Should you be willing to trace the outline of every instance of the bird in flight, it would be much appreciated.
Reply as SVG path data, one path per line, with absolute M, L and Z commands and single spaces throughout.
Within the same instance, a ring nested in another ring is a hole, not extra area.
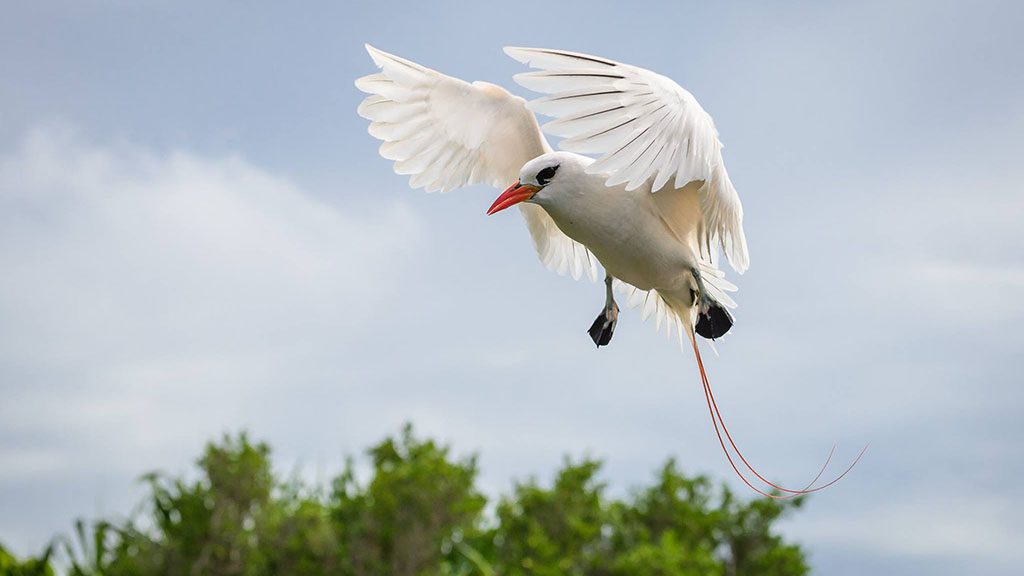
M 441 192 L 477 183 L 504 189 L 486 213 L 490 215 L 518 205 L 542 264 L 558 273 L 598 280 L 598 262 L 604 270 L 605 302 L 588 332 L 597 348 L 610 343 L 620 313 L 613 293 L 624 293 L 632 307 L 639 307 L 644 320 L 654 315 L 657 328 L 692 344 L 717 437 L 734 471 L 751 488 L 765 496 L 785 498 L 820 490 L 841 479 L 852 466 L 831 482 L 813 488 L 821 473 L 803 490 L 788 489 L 766 480 L 740 453 L 722 419 L 709 384 L 695 335 L 714 341 L 732 329 L 735 303 L 728 293 L 737 290 L 720 269 L 719 249 L 736 272 L 743 274 L 749 263 L 741 202 L 725 168 L 721 143 L 712 119 L 692 94 L 665 76 L 637 67 L 590 55 L 551 49 L 507 47 L 504 53 L 536 70 L 515 75 L 518 85 L 545 95 L 529 102 L 492 83 L 462 81 L 367 45 L 366 49 L 380 72 L 357 79 L 356 86 L 367 95 L 357 112 L 370 121 L 369 134 L 382 141 L 379 154 L 394 162 L 395 173 L 409 175 L 411 187 Z M 742 473 L 726 446 L 722 432 L 740 461 L 765 487 L 758 487 Z M 547 143 L 544 132 L 561 139 L 558 152 Z M 541 127 L 533 113 L 554 118 Z

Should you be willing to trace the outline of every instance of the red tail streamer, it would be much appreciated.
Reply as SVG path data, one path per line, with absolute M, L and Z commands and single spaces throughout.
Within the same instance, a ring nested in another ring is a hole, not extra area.
M 812 488 L 821 476 L 830 462 L 835 450 L 835 445 L 821 469 L 815 477 L 804 489 L 798 490 L 791 489 L 780 486 L 768 480 L 755 469 L 746 459 L 733 440 L 716 403 L 702 360 L 694 335 L 690 334 L 691 343 L 693 347 L 701 378 L 709 411 L 715 431 L 721 446 L 733 470 L 746 485 L 756 492 L 764 496 L 775 499 L 789 499 L 800 495 L 813 493 L 829 487 L 845 477 L 861 459 L 867 449 L 866 445 L 849 466 L 838 476 L 824 485 Z M 740 470 L 725 443 L 726 438 L 729 444 L 746 468 L 758 479 L 774 489 L 787 493 L 786 495 L 773 494 L 754 486 Z M 725 431 L 725 438 L 721 434 Z

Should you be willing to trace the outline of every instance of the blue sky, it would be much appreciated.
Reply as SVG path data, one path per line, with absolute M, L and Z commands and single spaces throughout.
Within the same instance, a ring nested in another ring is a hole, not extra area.
M 35 551 L 77 517 L 126 514 L 140 494 L 137 476 L 155 467 L 184 473 L 207 438 L 244 428 L 274 444 L 279 466 L 322 479 L 337 471 L 343 454 L 356 452 L 410 421 L 463 452 L 481 451 L 482 485 L 493 494 L 530 475 L 546 480 L 566 454 L 600 456 L 614 492 L 647 482 L 664 458 L 675 456 L 687 470 L 732 478 L 710 429 L 692 359 L 627 312 L 611 346 L 596 352 L 585 331 L 603 302 L 602 286 L 555 276 L 538 264 L 519 218 L 483 216 L 497 192 L 481 186 L 440 196 L 410 190 L 382 158 L 354 110 L 361 97 L 351 82 L 372 70 L 364 41 L 458 77 L 496 82 L 525 95 L 510 79 L 522 67 L 501 53 L 503 45 L 535 45 L 589 52 L 643 66 L 669 76 L 694 93 L 717 122 L 731 175 L 744 202 L 752 268 L 740 277 L 736 329 L 707 364 L 733 434 L 762 470 L 793 485 L 814 471 L 835 440 L 843 461 L 871 441 L 868 456 L 843 483 L 816 497 L 784 529 L 807 546 L 818 574 L 1002 574 L 1023 561 L 1021 424 L 1024 303 L 1024 194 L 1023 8 L 1013 2 L 687 3 L 338 3 L 130 2 L 106 1 L 13 3 L 0 23 L 0 430 L 0 540 L 23 552 Z

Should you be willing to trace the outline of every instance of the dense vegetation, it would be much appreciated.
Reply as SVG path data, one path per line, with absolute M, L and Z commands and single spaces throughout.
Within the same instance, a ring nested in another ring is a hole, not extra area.
M 360 483 L 351 461 L 328 488 L 274 475 L 267 445 L 250 441 L 244 434 L 208 445 L 198 462 L 199 478 L 193 481 L 154 473 L 144 476 L 149 493 L 138 517 L 116 521 L 77 522 L 73 535 L 59 538 L 40 557 L 19 561 L 0 547 L 0 575 L 54 574 L 54 565 L 72 575 L 339 575 L 350 576 L 477 575 L 598 576 L 637 575 L 670 576 L 746 575 L 773 576 L 806 574 L 807 566 L 800 547 L 783 541 L 773 530 L 773 522 L 801 501 L 740 500 L 724 486 L 717 486 L 703 476 L 686 476 L 671 459 L 660 470 L 651 484 L 622 499 L 609 498 L 599 478 L 601 463 L 593 460 L 567 461 L 549 486 L 532 481 L 516 484 L 510 493 L 491 503 L 475 486 L 478 471 L 475 457 L 454 458 L 447 447 L 416 438 L 408 426 L 398 437 L 386 439 L 368 451 L 373 471 Z

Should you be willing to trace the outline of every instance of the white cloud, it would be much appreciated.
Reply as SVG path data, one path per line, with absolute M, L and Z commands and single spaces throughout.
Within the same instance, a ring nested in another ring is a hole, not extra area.
M 188 152 L 157 153 L 128 144 L 96 145 L 66 129 L 50 127 L 33 131 L 15 151 L 0 158 L 0 322 L 0 438 L 18 447 L 4 451 L 0 481 L 86 468 L 86 462 L 124 471 L 128 479 L 141 471 L 148 456 L 168 449 L 193 451 L 200 442 L 224 426 L 245 425 L 257 410 L 267 411 L 255 393 L 290 377 L 301 379 L 306 359 L 333 355 L 372 323 L 374 307 L 389 296 L 421 244 L 418 219 L 402 205 L 384 206 L 371 215 L 348 214 L 236 156 L 207 159 Z
M 1024 313 L 1020 295 L 1024 289 L 1024 266 L 1014 263 L 999 265 L 990 265 L 967 261 L 936 261 L 915 263 L 906 270 L 909 288 L 920 297 L 921 304 L 953 326 L 975 324 L 999 326 L 1018 321 Z
M 62 467 L 60 455 L 50 451 L 43 450 L 25 449 L 15 446 L 0 447 L 0 468 L 3 472 L 5 479 L 18 479 L 25 478 L 30 479 L 34 476 L 59 471 Z

